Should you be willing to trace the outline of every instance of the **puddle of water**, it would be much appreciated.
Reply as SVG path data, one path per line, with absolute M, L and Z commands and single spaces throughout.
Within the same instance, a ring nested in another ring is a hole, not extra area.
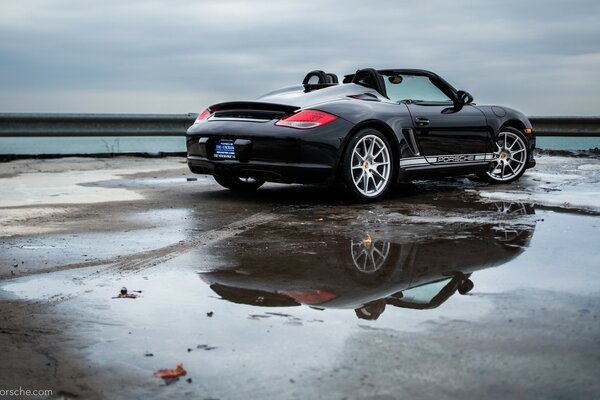
M 102 272 L 101 268 L 59 272 L 6 283 L 1 288 L 25 299 L 58 299 L 62 296 L 76 296 L 76 300 L 56 304 L 56 311 L 73 319 L 64 325 L 86 341 L 86 362 L 99 366 L 126 365 L 149 383 L 135 394 L 155 390 L 163 382 L 151 379 L 151 371 L 183 363 L 190 377 L 200 381 L 200 391 L 210 387 L 210 393 L 225 395 L 237 386 L 289 380 L 305 372 L 335 368 L 350 339 L 358 332 L 376 331 L 393 336 L 397 332 L 419 333 L 442 329 L 450 321 L 462 321 L 466 328 L 494 311 L 497 292 L 508 295 L 517 291 L 525 298 L 518 306 L 522 310 L 540 309 L 539 295 L 528 297 L 526 293 L 547 293 L 543 299 L 552 301 L 552 292 L 577 296 L 598 296 L 600 250 L 596 242 L 600 228 L 595 217 L 534 210 L 532 206 L 503 204 L 474 204 L 464 210 L 478 222 L 442 218 L 436 222 L 403 220 L 407 210 L 376 208 L 374 213 L 352 211 L 347 224 L 333 211 L 324 215 L 308 212 L 282 220 L 277 220 L 242 233 L 235 238 L 191 251 L 154 268 L 135 274 Z M 386 228 L 386 222 L 365 224 L 365 218 L 378 218 L 377 212 L 399 213 L 398 220 Z M 113 299 L 122 286 L 143 292 L 138 299 Z M 182 382 L 171 393 L 184 394 L 188 387 Z

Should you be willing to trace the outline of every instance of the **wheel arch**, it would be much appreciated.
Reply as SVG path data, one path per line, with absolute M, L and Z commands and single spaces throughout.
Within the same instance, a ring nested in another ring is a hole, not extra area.
M 381 132 L 388 141 L 391 147 L 393 160 L 392 161 L 393 169 L 392 182 L 396 182 L 399 171 L 399 164 L 400 152 L 399 139 L 397 135 L 389 125 L 383 121 L 374 119 L 370 119 L 361 122 L 355 125 L 346 136 L 340 150 L 338 157 L 338 166 L 336 170 L 336 179 L 341 168 L 342 160 L 351 139 L 355 134 L 361 130 L 371 128 Z
M 510 128 L 517 129 L 519 132 L 524 134 L 524 129 L 526 128 L 525 124 L 521 121 L 517 119 L 512 119 L 505 121 L 500 127 L 496 135 L 497 136 L 502 130 L 506 128 Z

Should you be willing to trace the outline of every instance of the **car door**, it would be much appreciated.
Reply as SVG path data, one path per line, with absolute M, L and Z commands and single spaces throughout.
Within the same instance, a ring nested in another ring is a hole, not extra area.
M 485 154 L 492 152 L 491 130 L 487 125 L 485 115 L 473 105 L 464 105 L 461 109 L 457 110 L 447 105 L 438 105 L 425 102 L 416 102 L 407 104 L 413 123 L 415 136 L 421 155 L 428 157 L 428 161 L 436 160 L 427 156 L 467 155 L 466 156 Z
M 404 105 L 408 108 L 413 124 L 413 130 L 420 156 L 425 156 L 428 162 L 434 164 L 441 164 L 462 162 L 481 161 L 485 160 L 487 154 L 492 153 L 493 145 L 491 130 L 487 125 L 485 115 L 474 106 L 467 104 L 457 106 L 457 101 L 451 88 L 440 79 L 436 79 L 424 72 L 384 71 L 384 81 L 388 98 Z

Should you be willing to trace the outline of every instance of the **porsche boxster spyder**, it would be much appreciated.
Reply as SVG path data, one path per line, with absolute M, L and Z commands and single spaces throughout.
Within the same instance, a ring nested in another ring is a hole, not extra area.
M 195 173 L 213 175 L 219 184 L 232 190 L 247 191 L 260 187 L 265 181 L 338 186 L 348 199 L 363 202 L 378 200 L 398 181 L 454 175 L 475 174 L 491 183 L 510 183 L 520 178 L 526 169 L 534 166 L 535 136 L 531 124 L 524 114 L 506 107 L 476 105 L 468 92 L 456 89 L 435 73 L 423 70 L 401 69 L 377 70 L 368 67 L 346 76 L 340 84 L 336 75 L 317 70 L 308 73 L 301 84 L 271 92 L 253 101 L 238 101 L 215 104 L 202 111 L 187 132 L 187 159 L 190 170 Z
M 424 310 L 436 308 L 457 293 L 463 295 L 470 292 L 477 281 L 478 271 L 501 266 L 524 254 L 536 229 L 535 209 L 529 204 L 503 202 L 471 204 L 458 202 L 453 205 L 477 216 L 495 210 L 505 217 L 478 224 L 403 224 L 400 235 L 389 241 L 375 235 L 349 239 L 343 234 L 322 226 L 315 229 L 303 231 L 301 236 L 289 235 L 290 224 L 272 225 L 269 230 L 239 236 L 236 247 L 224 242 L 210 250 L 226 261 L 219 269 L 199 273 L 200 278 L 222 299 L 235 303 L 263 307 L 290 307 L 304 305 L 320 309 L 354 309 L 358 318 L 376 320 L 387 306 Z M 256 240 L 269 241 L 268 249 L 262 246 L 251 246 Z

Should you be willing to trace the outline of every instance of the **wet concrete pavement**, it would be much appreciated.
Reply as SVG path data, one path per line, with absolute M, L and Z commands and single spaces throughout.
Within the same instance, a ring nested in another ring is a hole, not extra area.
M 588 158 L 542 157 L 538 166 L 515 185 L 494 187 L 469 178 L 403 184 L 383 202 L 367 205 L 346 205 L 324 189 L 296 186 L 268 185 L 251 195 L 239 195 L 220 189 L 210 178 L 189 174 L 182 159 L 24 160 L 0 165 L 0 388 L 50 389 L 62 398 L 200 398 L 213 399 L 280 398 L 341 399 L 454 398 L 595 398 L 600 394 L 597 377 L 600 370 L 600 262 L 598 203 L 600 160 Z M 173 368 L 182 362 L 187 374 L 168 386 L 152 373 L 161 368 Z M 115 298 L 123 285 L 139 298 Z

